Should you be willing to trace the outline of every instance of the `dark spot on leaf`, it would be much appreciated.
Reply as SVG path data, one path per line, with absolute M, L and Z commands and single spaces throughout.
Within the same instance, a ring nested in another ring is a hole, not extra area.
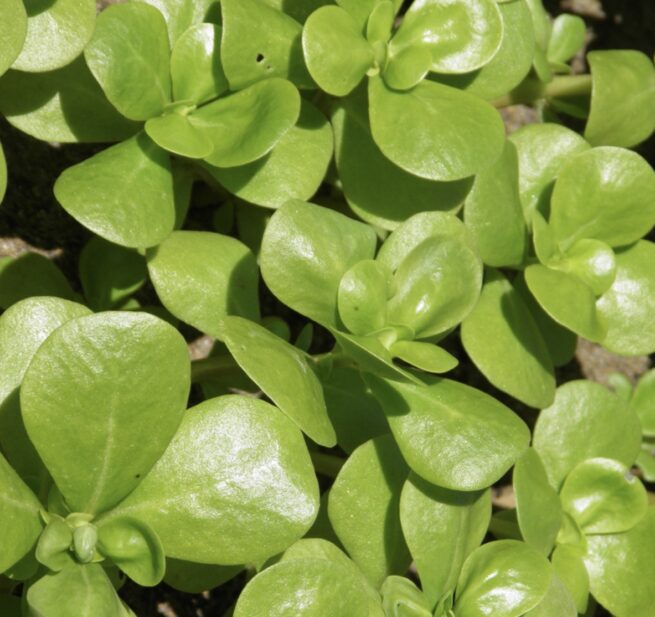
M 257 53 L 256 60 L 259 64 L 260 63 L 264 60 L 264 55 L 260 53 L 258 55 Z
M 271 65 L 267 65 L 266 70 L 270 71 L 271 69 L 272 71 L 272 67 Z
M 137 479 L 139 479 L 141 476 L 141 474 L 136 474 L 135 477 Z

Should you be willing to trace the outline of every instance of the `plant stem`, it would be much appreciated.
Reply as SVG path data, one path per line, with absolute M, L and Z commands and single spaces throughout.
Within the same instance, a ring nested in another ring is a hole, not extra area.
M 556 76 L 552 81 L 546 84 L 534 79 L 527 79 L 514 90 L 506 95 L 495 100 L 492 104 L 498 108 L 519 104 L 532 105 L 540 99 L 547 99 L 577 96 L 584 96 L 590 94 L 592 87 L 592 76 L 588 75 L 581 75 Z
M 345 462 L 346 460 L 337 456 L 317 451 L 310 451 L 310 455 L 315 468 L 317 472 L 327 477 L 335 479 Z
M 213 377 L 229 372 L 238 366 L 232 357 L 228 355 L 223 355 L 219 356 L 214 356 L 199 360 L 193 361 L 191 365 L 191 378 L 193 383 L 203 382 L 209 380 Z

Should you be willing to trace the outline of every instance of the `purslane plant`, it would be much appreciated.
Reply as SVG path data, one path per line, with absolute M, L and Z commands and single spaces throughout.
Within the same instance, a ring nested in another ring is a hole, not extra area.
M 633 386 L 615 376 L 612 391 L 587 381 L 557 384 L 555 368 L 570 362 L 578 335 L 623 355 L 655 353 L 655 250 L 647 238 L 655 223 L 655 171 L 632 148 L 655 131 L 655 68 L 650 58 L 632 50 L 588 53 L 591 75 L 573 75 L 569 63 L 585 42 L 585 22 L 568 14 L 551 21 L 539 0 L 416 0 L 405 8 L 396 0 L 220 0 L 156 0 L 119 2 L 96 17 L 83 0 L 55 0 L 41 11 L 13 0 L 1 8 L 0 72 L 0 111 L 14 126 L 40 140 L 114 144 L 61 174 L 53 189 L 62 206 L 95 235 L 80 254 L 78 291 L 49 259 L 33 254 L 0 259 L 0 612 L 27 617 L 97 616 L 133 615 L 117 594 L 126 577 L 145 587 L 164 582 L 187 593 L 213 588 L 245 571 L 249 580 L 232 610 L 235 617 L 482 617 L 574 617 L 600 604 L 617 617 L 649 617 L 655 598 L 647 580 L 655 571 L 655 514 L 634 465 L 652 481 L 652 371 Z M 211 231 L 186 222 L 193 184 L 208 184 L 221 202 Z M 497 108 L 519 102 L 538 105 L 542 121 L 506 136 Z M 540 413 L 531 414 L 457 379 L 468 358 L 495 388 Z M 216 339 L 210 357 L 190 363 L 178 322 Z M 47 18 L 77 29 L 62 45 L 39 29 Z M 492 503 L 492 485 L 510 485 L 513 501 Z M 32 35 L 51 42 L 29 65 Z M 582 136 L 562 124 L 566 115 L 586 122 Z M 0 195 L 7 179 L 2 160 Z

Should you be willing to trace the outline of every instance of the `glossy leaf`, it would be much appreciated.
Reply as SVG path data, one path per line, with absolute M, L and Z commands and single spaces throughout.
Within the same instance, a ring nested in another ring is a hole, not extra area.
M 534 449 L 529 448 L 515 464 L 513 475 L 513 484 L 516 501 L 517 518 L 522 537 L 528 544 L 547 557 L 553 548 L 560 528 L 562 516 L 562 508 L 558 494 L 550 484 L 545 468 L 538 454 Z
M 3 42 L 2 50 L 0 50 L 0 75 L 2 75 L 14 62 L 22 50 L 27 32 L 27 14 L 22 0 L 7 0 L 0 9 L 0 38 Z
M 322 617 L 327 614 L 336 617 L 367 617 L 369 613 L 367 596 L 361 584 L 353 578 L 349 570 L 339 564 L 320 559 L 305 559 L 282 562 L 266 569 L 250 581 L 238 599 L 233 617 Z
M 486 544 L 472 553 L 465 562 L 457 585 L 457 597 L 455 611 L 457 617 L 481 617 L 492 614 L 504 617 L 517 617 L 536 607 L 544 597 L 548 591 L 552 574 L 548 561 L 534 549 L 523 543 L 512 540 L 504 540 Z
M 648 505 L 648 499 L 646 490 L 638 478 L 631 474 L 629 468 L 617 461 L 606 458 L 593 458 L 582 462 L 572 469 L 566 477 L 560 493 L 563 507 L 576 521 L 584 533 L 588 534 L 625 532 L 635 526 L 645 516 Z
M 216 22 L 220 20 L 219 0 L 139 0 L 149 4 L 158 9 L 164 17 L 167 25 L 168 33 L 172 47 L 191 26 L 204 22 Z
M 453 88 L 424 80 L 408 93 L 390 90 L 378 76 L 369 80 L 370 119 L 372 136 L 380 149 L 392 162 L 411 173 L 427 179 L 445 181 L 459 180 L 474 175 L 490 165 L 501 155 L 504 143 L 504 127 L 498 112 L 492 107 L 478 98 Z
M 383 75 L 385 83 L 390 87 L 397 90 L 408 90 L 414 87 L 424 79 L 430 68 L 432 61 L 432 55 L 427 47 L 421 43 L 415 45 L 402 48 L 393 55 L 393 47 L 391 47 L 392 54 L 388 58 Z
M 611 248 L 636 242 L 655 225 L 655 172 L 640 155 L 620 148 L 601 147 L 581 154 L 567 161 L 561 169 L 552 196 L 550 223 L 558 240 L 567 247 L 582 238 L 592 238 L 606 242 Z
M 555 393 L 555 380 L 552 362 L 542 335 L 520 295 L 499 271 L 490 271 L 477 304 L 462 324 L 461 337 L 465 350 L 473 362 L 491 383 L 529 406 L 543 408 L 552 403 Z
M 412 3 L 391 43 L 391 51 L 419 43 L 427 47 L 432 55 L 431 70 L 438 73 L 466 73 L 480 68 L 491 61 L 500 48 L 503 35 L 503 24 L 500 12 L 493 0 L 419 0 Z
M 131 137 L 138 129 L 138 124 L 127 120 L 110 104 L 86 65 L 84 58 L 80 57 L 64 68 L 43 73 L 29 73 L 11 70 L 0 81 L 0 110 L 11 124 L 25 133 L 44 141 L 68 142 L 111 142 Z
M 73 540 L 73 531 L 69 525 L 63 520 L 59 518 L 53 518 L 47 525 L 40 536 L 36 545 L 35 556 L 39 563 L 45 566 L 50 570 L 54 572 L 59 572 L 69 564 L 74 561 L 72 550 Z
M 313 83 L 304 64 L 301 40 L 302 27 L 295 19 L 259 0 L 221 0 L 223 35 L 221 43 L 221 59 L 231 90 L 239 90 L 256 82 L 274 77 L 288 79 L 299 87 L 312 87 Z
M 210 139 L 214 147 L 212 154 L 205 158 L 209 164 L 221 167 L 233 167 L 252 162 L 267 154 L 294 125 L 298 119 L 300 111 L 300 97 L 297 90 L 290 82 L 277 78 L 273 78 L 255 84 L 233 94 L 223 97 L 204 106 L 189 115 L 189 120 L 193 126 Z
M 20 53 L 12 65 L 14 69 L 31 72 L 40 72 L 58 69 L 72 62 L 82 51 L 92 35 L 96 21 L 95 12 L 95 2 L 91 0 L 55 0 L 45 3 L 28 2 L 25 8 L 27 13 L 27 33 Z M 17 33 L 22 31 L 22 19 L 19 17 Z
M 130 578 L 140 585 L 145 586 L 152 586 L 158 584 L 163 578 L 166 566 L 163 548 L 159 539 L 150 527 L 141 521 L 125 517 L 112 519 L 98 527 L 98 549 L 101 554 L 107 557 Z
M 655 588 L 651 585 L 634 583 L 642 580 L 645 574 L 655 570 L 655 509 L 651 506 L 643 520 L 628 532 L 619 534 L 596 535 L 588 537 L 588 551 L 585 557 L 585 564 L 589 573 L 591 590 L 595 598 L 616 617 L 649 617 L 655 602 Z
M 547 51 L 548 60 L 553 63 L 564 63 L 570 60 L 583 46 L 585 42 L 586 32 L 586 26 L 584 21 L 579 15 L 563 14 L 557 17 L 553 22 L 552 27 L 552 31 Z
M 387 229 L 394 229 L 406 219 L 419 212 L 428 211 L 454 211 L 460 206 L 472 186 L 473 178 L 468 178 L 453 182 L 435 182 L 411 174 L 391 162 L 380 150 L 371 136 L 368 124 L 368 111 L 364 101 L 354 99 L 337 108 L 331 117 L 335 136 L 335 159 L 345 196 L 354 213 L 368 223 Z
M 464 493 L 447 490 L 430 484 L 412 473 L 403 488 L 400 503 L 400 517 L 403 532 L 420 576 L 422 588 L 430 605 L 434 606 L 441 597 L 453 591 L 463 563 L 470 553 L 480 545 L 487 531 L 491 514 L 491 500 L 489 491 Z
M 367 374 L 366 380 L 383 407 L 393 434 L 405 459 L 414 472 L 429 482 L 449 489 L 471 491 L 486 488 L 503 475 L 527 447 L 529 432 L 521 420 L 510 410 L 490 396 L 463 384 L 445 379 L 435 379 L 431 385 L 425 386 L 388 381 Z
M 390 351 L 393 357 L 400 359 L 415 367 L 427 372 L 434 373 L 445 373 L 455 368 L 458 364 L 458 359 L 442 348 L 434 344 L 430 343 L 414 341 L 397 341 L 391 346 Z
M 585 138 L 595 146 L 606 145 L 629 147 L 635 146 L 649 137 L 655 129 L 655 67 L 651 59 L 644 54 L 634 50 L 605 50 L 590 52 L 587 56 L 593 81 L 589 118 L 585 130 Z
M 229 314 L 241 315 L 256 321 L 259 317 L 257 264 L 253 255 L 247 247 L 234 238 L 210 232 L 188 231 L 175 231 L 159 246 L 150 250 L 147 255 L 149 273 L 158 295 L 165 307 L 177 317 L 204 332 L 216 336 L 220 336 L 220 319 Z
M 189 391 L 189 361 L 185 341 L 171 326 L 152 316 L 140 313 L 101 313 L 69 321 L 56 330 L 37 351 L 31 362 L 21 387 L 22 413 L 29 436 L 73 511 L 96 513 L 112 507 L 134 488 L 162 454 L 180 423 Z M 71 450 L 77 452 L 73 459 L 67 455 Z
M 173 229 L 175 221 L 175 211 L 170 161 L 168 155 L 149 140 L 145 134 L 141 133 L 131 139 L 113 146 L 66 170 L 59 176 L 54 187 L 55 196 L 64 209 L 87 228 L 107 240 L 123 246 L 138 248 L 159 244 Z
M 373 44 L 379 42 L 386 43 L 390 38 L 394 24 L 396 9 L 394 3 L 390 0 L 381 0 L 376 3 L 368 16 L 366 24 L 366 39 Z
M 324 325 L 337 325 L 337 297 L 340 280 L 344 273 L 357 262 L 373 257 L 377 238 L 371 228 L 334 211 L 296 200 L 291 200 L 281 207 L 271 218 L 263 238 L 260 260 L 262 275 L 269 289 L 283 302 L 296 311 Z
M 598 312 L 607 324 L 607 334 L 602 343 L 604 347 L 616 353 L 627 355 L 649 354 L 655 351 L 655 324 L 651 318 L 655 307 L 655 272 L 651 266 L 655 257 L 655 244 L 645 241 L 641 241 L 630 247 L 616 251 L 616 276 L 612 286 L 598 301 Z
M 326 6 L 320 8 L 309 16 L 302 31 L 302 46 L 308 71 L 322 90 L 334 96 L 344 96 L 350 93 L 360 82 L 375 62 L 375 54 L 373 48 L 363 35 L 356 22 L 348 12 L 339 6 Z
M 227 91 L 229 87 L 223 69 L 219 52 L 222 30 L 220 26 L 214 24 L 202 23 L 191 27 L 180 37 L 173 48 L 170 60 L 173 97 L 177 101 L 192 101 L 198 105 Z
M 610 247 L 600 240 L 586 239 L 580 239 L 573 244 L 562 257 L 554 257 L 548 261 L 548 265 L 552 268 L 575 275 L 587 286 L 591 289 L 596 296 L 600 296 L 611 287 L 616 275 L 616 262 L 614 253 Z M 535 240 L 536 238 L 536 224 L 535 226 Z
M 317 514 L 319 499 L 316 477 L 301 433 L 287 417 L 267 403 L 246 396 L 225 396 L 205 401 L 185 413 L 181 426 L 169 447 L 146 478 L 107 518 L 125 515 L 146 521 L 160 537 L 167 556 L 196 562 L 231 565 L 263 560 L 285 549 L 308 530 Z
M 203 564 L 168 558 L 166 562 L 166 570 L 164 581 L 168 586 L 185 593 L 199 593 L 216 588 L 235 577 L 243 570 L 242 566 L 227 566 Z
M 99 17 L 93 37 L 85 50 L 85 57 L 91 71 L 114 106 L 125 116 L 133 120 L 145 120 L 160 114 L 171 99 L 170 64 L 169 60 L 170 50 L 165 20 L 159 11 L 144 3 L 135 2 L 108 7 Z
M 339 473 L 330 491 L 328 503 L 329 519 L 339 539 L 352 558 L 367 576 L 377 589 L 388 575 L 405 573 L 411 559 L 401 529 L 398 511 L 401 490 L 409 471 L 392 436 L 385 435 L 367 442 L 355 450 Z
M 637 456 L 641 439 L 638 418 L 623 400 L 598 384 L 586 381 L 572 381 L 558 388 L 553 405 L 541 412 L 534 430 L 533 445 L 543 462 L 552 486 L 559 489 L 566 475 L 579 463 L 589 458 L 602 457 L 612 458 L 628 466 L 632 465 Z
M 27 589 L 26 602 L 31 614 L 41 617 L 67 617 L 72 614 L 82 617 L 121 617 L 125 614 L 119 598 L 111 582 L 100 564 L 79 564 L 72 562 L 60 572 L 46 574 Z
M 145 123 L 145 130 L 148 136 L 160 147 L 174 154 L 194 159 L 201 159 L 210 156 L 214 149 L 213 143 L 210 138 L 193 125 L 186 116 L 174 112 L 158 117 L 152 118 Z
M 308 102 L 303 100 L 299 117 L 297 123 L 286 132 L 267 155 L 251 163 L 242 166 L 225 168 L 208 167 L 208 171 L 229 191 L 238 197 L 253 204 L 277 209 L 290 199 L 308 200 L 314 195 L 325 177 L 333 152 L 333 140 L 329 124 L 324 115 Z
M 336 445 L 336 435 L 328 417 L 320 383 L 304 354 L 263 327 L 240 317 L 226 317 L 221 320 L 219 327 L 222 339 L 237 362 L 246 373 L 276 405 L 289 418 L 316 443 L 329 447 Z
M 642 433 L 646 436 L 655 436 L 655 370 L 651 370 L 640 377 L 630 400 L 630 406 L 639 417 L 642 429 Z
M 545 595 L 539 604 L 527 613 L 526 612 L 525 617 L 551 617 L 556 615 L 559 617 L 577 617 L 577 611 L 575 602 L 562 579 L 555 574 L 553 574 L 550 581 L 550 585 Z
M 551 559 L 554 570 L 558 577 L 563 580 L 571 595 L 575 603 L 578 612 L 583 614 L 586 612 L 589 600 L 589 575 L 587 572 L 583 558 L 584 553 L 575 547 L 564 544 L 560 544 L 554 549 Z

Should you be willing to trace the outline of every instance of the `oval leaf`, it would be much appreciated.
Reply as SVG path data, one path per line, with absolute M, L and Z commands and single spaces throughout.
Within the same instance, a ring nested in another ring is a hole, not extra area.
M 27 14 L 22 0 L 7 0 L 0 8 L 0 40 L 4 41 L 0 53 L 0 76 L 11 66 L 18 56 L 22 49 L 27 32 Z
M 191 123 L 186 116 L 174 112 L 169 114 L 149 119 L 145 125 L 145 131 L 154 142 L 162 148 L 174 154 L 194 159 L 200 159 L 208 157 L 213 151 L 214 147 L 211 140 Z

